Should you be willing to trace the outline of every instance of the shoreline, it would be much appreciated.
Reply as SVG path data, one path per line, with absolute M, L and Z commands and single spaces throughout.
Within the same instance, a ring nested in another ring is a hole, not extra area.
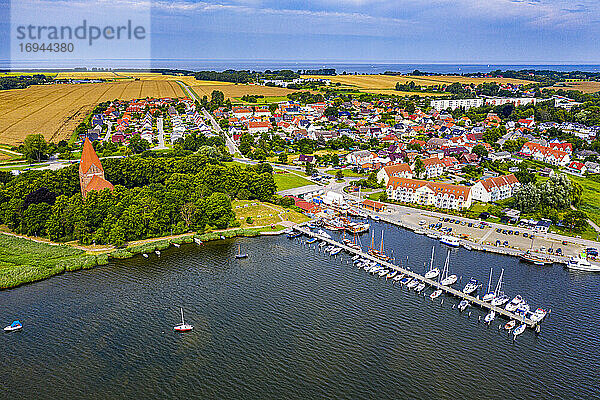
M 144 239 L 130 244 L 126 247 L 120 249 L 114 248 L 91 249 L 87 247 L 54 242 L 44 240 L 6 232 L 0 232 L 4 236 L 33 243 L 42 246 L 48 246 L 55 249 L 70 248 L 82 252 L 69 258 L 60 258 L 53 267 L 44 269 L 39 264 L 31 265 L 17 265 L 16 268 L 27 269 L 26 276 L 19 275 L 2 283 L 1 291 L 13 289 L 25 285 L 45 280 L 64 273 L 87 269 L 109 264 L 111 261 L 128 259 L 142 254 L 165 250 L 173 245 L 192 244 L 196 238 L 204 242 L 236 238 L 264 236 L 275 236 L 283 234 L 286 228 L 272 231 L 260 231 L 266 227 L 257 227 L 255 228 L 233 228 L 225 230 L 202 233 L 188 233 L 175 236 Z

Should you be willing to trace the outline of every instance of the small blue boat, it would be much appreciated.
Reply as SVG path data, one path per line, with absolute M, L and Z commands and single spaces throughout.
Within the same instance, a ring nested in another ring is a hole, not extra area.
M 17 330 L 22 329 L 22 325 L 20 321 L 18 320 L 16 320 L 10 325 L 4 328 L 4 331 L 8 332 Z

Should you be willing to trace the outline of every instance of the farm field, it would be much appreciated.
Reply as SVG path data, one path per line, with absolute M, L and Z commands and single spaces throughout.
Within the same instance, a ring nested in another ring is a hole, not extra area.
M 580 91 L 584 93 L 594 93 L 600 91 L 600 82 L 594 81 L 590 81 L 586 82 L 570 82 L 556 85 L 548 88 L 557 90 L 561 89 L 566 90 L 576 90 Z
M 338 75 L 336 76 L 303 76 L 307 78 L 316 78 L 329 79 L 334 83 L 339 83 L 346 86 L 353 87 L 357 87 L 361 89 L 394 89 L 396 82 L 405 83 L 412 81 L 421 86 L 446 85 L 458 82 L 466 84 L 478 84 L 486 82 L 509 83 L 521 83 L 526 84 L 532 82 L 523 80 L 507 78 L 476 78 L 457 76 L 403 76 L 381 75 Z
M 63 139 L 68 139 L 75 128 L 91 111 L 99 102 L 116 99 L 128 99 L 148 97 L 183 97 L 184 93 L 180 87 L 175 81 L 162 80 L 140 80 L 136 81 L 122 81 L 91 84 L 57 85 L 34 85 L 24 89 L 9 90 L 0 92 L 0 143 L 19 145 L 29 133 L 42 133 L 46 140 L 56 142 Z
M 438 93 L 418 92 L 398 91 L 391 89 L 383 89 L 385 90 L 377 89 L 363 89 L 362 91 L 364 92 L 378 94 L 390 95 L 407 96 L 411 96 L 432 97 L 449 96 L 449 93 Z

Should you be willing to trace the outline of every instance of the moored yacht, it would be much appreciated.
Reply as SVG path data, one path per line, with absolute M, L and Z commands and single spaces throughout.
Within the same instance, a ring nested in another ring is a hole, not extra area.
M 535 310 L 535 311 L 530 317 L 530 319 L 534 322 L 538 322 L 542 320 L 547 314 L 547 313 L 548 312 L 541 308 L 539 308 Z
M 516 295 L 505 307 L 505 309 L 510 312 L 514 312 L 522 301 L 523 301 L 522 297 L 520 295 Z
M 443 244 L 453 247 L 458 247 L 460 244 L 460 242 L 458 238 L 448 235 L 443 235 L 442 237 L 441 235 L 440 242 Z
M 570 269 L 577 270 L 595 272 L 600 272 L 600 266 L 596 264 L 593 264 L 586 259 L 579 256 L 574 256 L 569 260 L 566 267 Z
M 467 284 L 465 286 L 462 291 L 466 294 L 470 294 L 476 291 L 481 285 L 477 279 L 473 278 L 471 278 Z

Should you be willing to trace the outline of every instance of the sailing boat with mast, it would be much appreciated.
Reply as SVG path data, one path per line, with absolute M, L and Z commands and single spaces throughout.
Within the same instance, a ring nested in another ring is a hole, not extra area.
M 184 320 L 183 308 L 180 308 L 181 312 L 181 316 L 182 320 L 181 324 L 174 327 L 174 330 L 180 332 L 184 332 L 189 331 L 193 329 L 193 326 L 189 324 L 186 324 Z
M 440 272 L 439 268 L 433 268 L 434 254 L 435 247 L 432 247 L 431 259 L 430 263 L 430 267 L 429 271 L 426 272 L 424 276 L 428 279 L 435 279 L 440 273 Z
M 388 261 L 390 258 L 385 254 L 384 247 L 384 232 L 382 229 L 382 234 L 381 238 L 380 247 L 379 249 L 375 249 L 374 244 L 374 232 L 372 232 L 372 236 L 371 245 L 369 248 L 368 253 L 372 256 L 377 258 L 381 260 Z
M 503 292 L 503 275 L 504 269 L 502 269 L 501 274 L 496 287 L 495 290 L 495 296 L 493 300 L 491 302 L 492 305 L 501 307 L 511 299 Z
M 492 291 L 491 288 L 491 284 L 492 278 L 493 268 L 490 269 L 490 274 L 488 283 L 487 290 L 486 294 L 483 296 L 482 300 L 485 302 L 489 302 L 493 300 L 496 296 L 495 295 L 495 291 Z
M 249 257 L 247 253 L 241 253 L 241 244 L 239 244 L 238 248 L 238 252 L 235 256 L 236 259 L 241 259 Z
M 455 284 L 458 279 L 457 275 L 453 274 L 448 276 L 449 272 L 449 261 L 450 251 L 448 251 L 443 271 L 441 276 L 441 280 L 440 283 L 445 286 L 449 286 Z

